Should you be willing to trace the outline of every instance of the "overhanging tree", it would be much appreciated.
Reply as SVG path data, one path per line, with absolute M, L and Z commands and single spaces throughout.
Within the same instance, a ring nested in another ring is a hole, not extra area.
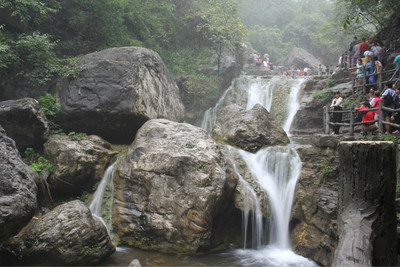
M 200 22 L 197 26 L 196 30 L 209 40 L 217 55 L 218 69 L 218 73 L 219 75 L 221 59 L 226 49 L 229 49 L 233 53 L 242 43 L 247 30 L 237 15 L 237 2 L 234 0 L 209 0 L 204 2 L 198 7 L 198 11 L 193 15 L 200 18 Z

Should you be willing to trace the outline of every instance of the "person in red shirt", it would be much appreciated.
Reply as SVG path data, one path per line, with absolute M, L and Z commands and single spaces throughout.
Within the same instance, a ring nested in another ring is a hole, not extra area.
M 365 111 L 368 110 L 370 107 L 370 103 L 367 101 L 361 105 L 361 107 L 354 109 L 360 111 L 362 115 L 362 120 L 363 124 L 362 127 L 363 135 L 366 136 L 368 132 L 371 132 L 371 134 L 378 128 L 375 126 L 373 120 L 374 122 L 375 111 Z
M 360 56 L 358 57 L 362 58 L 364 56 L 364 52 L 368 50 L 369 46 L 369 44 L 367 43 L 365 38 L 363 38 L 361 43 L 360 44 L 358 50 L 359 48 Z

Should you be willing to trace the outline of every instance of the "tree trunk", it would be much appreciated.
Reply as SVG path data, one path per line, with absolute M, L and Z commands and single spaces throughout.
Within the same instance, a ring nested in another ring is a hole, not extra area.
M 339 195 L 338 228 L 339 242 L 334 257 L 333 266 L 391 266 L 396 265 L 396 217 L 395 200 L 396 178 L 396 156 L 395 147 L 392 142 L 341 142 L 339 146 L 340 166 L 341 172 L 339 178 Z

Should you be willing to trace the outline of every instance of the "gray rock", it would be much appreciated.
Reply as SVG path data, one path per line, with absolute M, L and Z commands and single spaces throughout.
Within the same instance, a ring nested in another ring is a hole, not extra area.
M 117 142 L 132 142 L 136 132 L 147 120 L 157 118 L 164 118 L 175 121 L 182 121 L 184 117 L 184 107 L 181 101 L 178 88 L 159 55 L 155 52 L 144 48 L 134 47 L 123 47 L 119 48 L 110 48 L 84 56 L 77 65 L 86 68 L 78 78 L 71 81 L 67 79 L 61 80 L 57 86 L 58 99 L 61 105 L 61 111 L 60 118 L 63 130 L 82 132 L 99 135 L 110 141 Z
M 119 237 L 122 244 L 148 249 L 171 253 L 193 254 L 202 249 L 210 247 L 214 221 L 216 216 L 222 212 L 218 209 L 224 205 L 228 196 L 232 196 L 237 182 L 236 177 L 228 176 L 224 158 L 218 146 L 205 131 L 192 125 L 173 122 L 157 118 L 146 123 L 139 131 L 125 158 L 118 164 L 114 179 L 115 191 L 115 197 L 113 209 L 113 221 L 114 231 Z
M 397 222 L 395 198 L 396 190 L 396 148 L 392 142 L 341 142 L 339 146 L 340 171 L 339 184 L 339 199 L 338 230 L 339 240 L 332 266 L 395 266 L 397 262 L 397 252 L 396 248 L 397 240 L 396 232 Z
M 49 129 L 47 120 L 36 99 L 28 98 L 23 98 L 25 99 L 11 100 L 0 102 L 0 123 L 6 131 L 7 135 L 15 141 L 18 149 L 21 151 L 28 147 L 37 148 L 41 148 L 47 138 L 49 133 Z
M 287 64 L 292 67 L 303 69 L 306 67 L 312 68 L 313 71 L 315 74 L 318 69 L 318 67 L 321 62 L 311 54 L 304 50 L 305 49 L 297 48 L 293 48 L 288 57 L 288 61 Z
M 97 264 L 115 252 L 115 247 L 111 241 L 106 228 L 99 218 L 93 217 L 90 211 L 83 202 L 76 200 L 59 206 L 43 216 L 31 222 L 22 232 L 5 243 L 4 247 L 14 254 L 18 259 L 19 264 L 24 265 L 92 265 Z
M 320 134 L 314 134 L 312 140 L 312 144 L 320 148 L 328 148 L 326 147 L 332 148 L 336 148 L 340 141 L 340 137 L 332 135 Z
M 84 191 L 92 191 L 93 185 L 100 181 L 106 168 L 116 160 L 117 153 L 109 149 L 111 145 L 99 137 L 95 136 L 90 136 L 79 141 L 70 136 L 54 135 L 44 144 L 44 153 L 45 157 L 55 164 L 56 168 L 47 179 L 51 191 L 53 195 L 62 196 L 74 196 L 79 195 Z
M 129 264 L 128 267 L 141 267 L 140 261 L 137 259 L 132 260 Z
M 0 210 L 0 243 L 4 240 L 18 233 L 19 230 L 30 220 L 37 205 L 37 187 L 28 170 L 30 168 L 24 164 L 21 159 L 18 151 L 13 140 L 6 135 L 4 130 L 0 125 Z
M 218 118 L 217 123 L 212 133 L 212 137 L 216 140 L 221 141 L 240 148 L 250 152 L 255 152 L 264 147 L 276 145 L 283 145 L 289 143 L 289 139 L 284 131 L 270 116 L 268 111 L 258 103 L 252 109 L 247 111 L 239 106 L 235 105 L 228 106 L 220 118 Z

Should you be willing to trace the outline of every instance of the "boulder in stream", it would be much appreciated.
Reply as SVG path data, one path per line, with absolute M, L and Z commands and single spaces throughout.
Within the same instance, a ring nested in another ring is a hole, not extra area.
M 31 218 L 37 206 L 37 187 L 28 169 L 29 167 L 23 163 L 13 140 L 6 135 L 4 130 L 0 125 L 0 243 L 4 240 L 18 233 L 18 232 Z
M 162 252 L 184 254 L 192 254 L 210 248 L 213 231 L 217 228 L 214 224 L 217 216 L 228 217 L 227 209 L 222 209 L 229 198 L 231 201 L 238 178 L 227 175 L 227 167 L 223 156 L 218 146 L 203 129 L 187 124 L 179 123 L 157 118 L 146 123 L 139 130 L 133 143 L 130 147 L 125 158 L 118 163 L 114 179 L 115 193 L 112 219 L 115 232 L 118 236 L 122 245 L 128 245 L 144 249 L 157 250 Z
M 212 133 L 212 137 L 216 140 L 221 141 L 253 153 L 266 146 L 285 145 L 290 142 L 288 137 L 284 130 L 271 118 L 268 111 L 258 103 L 250 110 L 246 110 L 237 105 L 231 105 L 227 107 L 218 119 L 215 127 Z
M 75 131 L 98 135 L 110 141 L 121 143 L 132 141 L 136 132 L 147 120 L 157 118 L 164 118 L 175 121 L 182 121 L 184 117 L 184 107 L 181 101 L 178 88 L 159 55 L 155 52 L 146 48 L 134 47 L 122 47 L 118 48 L 110 48 L 83 56 L 77 66 L 85 68 L 78 78 L 72 80 L 66 79 L 61 79 L 56 87 L 58 98 L 61 105 L 61 110 L 59 118 L 63 129 L 69 131 Z
M 68 136 L 58 135 L 54 135 L 44 144 L 44 153 L 45 157 L 55 164 L 56 168 L 47 179 L 52 195 L 68 197 L 80 195 L 85 191 L 91 191 L 93 186 L 100 181 L 106 168 L 113 163 L 116 159 L 117 152 L 110 150 L 111 146 L 109 143 L 97 136 L 86 136 L 74 135 Z
M 35 219 L 22 231 L 16 236 L 7 241 L 3 246 L 17 258 L 18 264 L 25 265 L 93 265 L 97 264 L 115 252 L 115 247 L 111 241 L 106 228 L 99 218 L 93 217 L 90 211 L 83 202 L 76 200 L 59 206 L 43 216 Z

